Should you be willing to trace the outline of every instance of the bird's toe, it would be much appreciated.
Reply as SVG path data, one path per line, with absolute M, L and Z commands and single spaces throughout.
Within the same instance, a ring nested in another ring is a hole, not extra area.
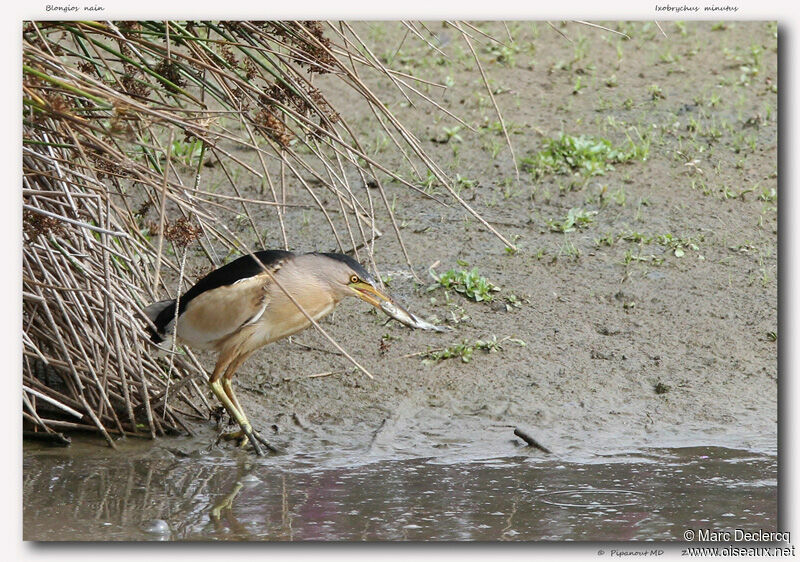
M 240 429 L 236 431 L 223 433 L 220 435 L 220 439 L 228 441 L 240 441 L 247 438 L 243 430 Z
M 254 431 L 252 436 L 258 441 L 262 444 L 270 451 L 275 454 L 283 454 L 285 451 L 281 448 L 272 444 L 257 432 Z

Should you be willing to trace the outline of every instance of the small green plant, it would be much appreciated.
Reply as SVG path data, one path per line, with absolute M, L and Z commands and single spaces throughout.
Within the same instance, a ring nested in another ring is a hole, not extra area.
M 586 85 L 582 83 L 581 75 L 577 75 L 575 81 L 572 92 L 573 95 L 579 94 L 581 90 L 587 87 Z
M 616 240 L 615 236 L 609 232 L 605 236 L 597 238 L 593 240 L 596 247 L 598 248 L 602 246 L 606 246 L 610 247 L 613 246 Z
M 424 188 L 425 192 L 430 194 L 433 191 L 433 187 L 439 183 L 437 178 L 433 172 L 427 169 L 427 174 L 425 179 L 421 181 L 421 186 Z
M 488 151 L 492 160 L 496 159 L 500 152 L 507 146 L 496 138 L 492 137 L 485 141 L 483 145 L 484 149 Z
M 463 142 L 463 138 L 458 134 L 461 128 L 460 124 L 452 127 L 442 127 L 445 134 L 445 138 L 442 142 L 447 143 L 452 141 L 455 142 Z
M 485 49 L 485 52 L 491 56 L 495 62 L 497 62 L 506 66 L 514 66 L 515 62 L 515 55 L 519 53 L 521 49 L 515 42 L 512 41 L 507 44 L 489 43 Z
M 384 152 L 389 146 L 389 138 L 385 135 L 382 132 L 373 142 L 371 153 L 374 154 L 378 154 Z
M 698 242 L 702 242 L 705 237 L 701 236 L 696 238 L 682 238 L 676 237 L 669 233 L 651 236 L 639 232 L 629 231 L 620 234 L 619 238 L 626 241 L 637 243 L 643 245 L 647 245 L 654 243 L 672 251 L 674 256 L 680 258 L 684 256 L 687 250 L 698 252 L 699 248 Z M 633 256 L 632 254 L 625 259 L 626 263 L 633 261 L 645 261 L 639 256 Z
M 428 270 L 436 283 L 427 290 L 433 290 L 441 286 L 446 289 L 451 289 L 462 294 L 468 298 L 477 302 L 488 302 L 494 299 L 493 293 L 500 291 L 501 289 L 487 280 L 486 278 L 480 275 L 476 267 L 469 271 L 452 269 L 438 275 L 433 269 Z
M 671 387 L 659 381 L 659 382 L 655 384 L 653 388 L 655 393 L 655 394 L 660 395 L 668 393 L 671 389 Z
M 777 199 L 777 190 L 773 187 L 770 188 L 764 187 L 758 197 L 761 201 L 772 202 Z
M 618 205 L 622 207 L 626 206 L 627 196 L 624 187 L 621 187 L 611 193 L 610 196 L 613 201 Z
M 554 231 L 566 233 L 584 228 L 593 222 L 593 216 L 597 214 L 597 211 L 589 211 L 579 208 L 571 208 L 563 219 L 549 219 L 548 226 Z
M 659 55 L 659 59 L 661 63 L 668 64 L 674 63 L 678 60 L 675 55 L 673 55 L 671 51 L 667 50 Z
M 701 260 L 705 259 L 703 255 L 699 253 L 701 247 L 697 245 L 705 239 L 703 235 L 693 238 L 680 238 L 668 233 L 659 235 L 647 235 L 639 232 L 627 231 L 619 234 L 618 239 L 636 243 L 641 246 L 648 245 L 655 243 L 670 251 L 675 257 L 680 258 L 684 257 L 689 250 L 697 253 L 697 258 Z M 665 254 L 658 256 L 654 254 L 646 255 L 642 254 L 638 255 L 631 249 L 627 249 L 623 258 L 623 264 L 626 265 L 636 261 L 641 262 L 648 262 L 654 265 L 661 265 L 665 259 Z M 600 241 L 596 240 L 595 243 L 599 248 L 599 242 L 602 243 L 602 238 Z
M 608 140 L 603 138 L 584 135 L 578 136 L 567 135 L 562 133 L 557 139 L 551 138 L 544 141 L 544 149 L 531 156 L 521 159 L 523 167 L 532 173 L 537 178 L 547 173 L 556 174 L 565 174 L 578 173 L 586 177 L 602 175 L 608 170 L 612 170 L 614 164 L 627 162 L 633 159 L 645 159 L 649 150 L 649 144 L 643 140 L 638 146 L 629 136 L 627 147 L 616 147 Z
M 578 260 L 581 255 L 580 249 L 575 246 L 571 239 L 567 236 L 565 236 L 564 243 L 560 247 L 558 256 L 571 258 L 574 260 Z
M 677 238 L 668 233 L 657 236 L 654 239 L 656 243 L 672 250 L 674 255 L 679 258 L 685 256 L 685 250 L 688 249 L 695 251 L 699 251 L 699 246 L 690 238 Z
M 171 158 L 180 162 L 188 166 L 196 165 L 203 151 L 203 140 L 197 139 L 188 142 L 182 139 L 174 139 L 170 148 Z
M 458 192 L 462 189 L 467 189 L 472 188 L 476 186 L 478 182 L 475 180 L 471 180 L 459 174 L 456 174 L 455 182 Z
M 657 84 L 651 84 L 648 88 L 648 93 L 652 100 L 665 99 L 666 97 L 661 87 Z
M 577 62 L 581 61 L 586 56 L 588 48 L 588 39 L 584 36 L 580 36 L 574 44 L 573 58 L 570 65 Z
M 487 353 L 502 351 L 502 345 L 506 342 L 513 343 L 523 347 L 527 345 L 523 340 L 518 339 L 507 336 L 499 340 L 493 334 L 491 339 L 483 340 L 478 340 L 471 342 L 465 340 L 461 343 L 444 348 L 432 349 L 421 354 L 425 362 L 429 362 L 437 363 L 445 359 L 458 358 L 465 363 L 469 363 L 472 359 L 473 353 L 477 350 L 481 350 Z
M 522 308 L 522 301 L 515 295 L 511 294 L 504 297 L 504 304 L 507 312 L 510 312 L 513 308 Z

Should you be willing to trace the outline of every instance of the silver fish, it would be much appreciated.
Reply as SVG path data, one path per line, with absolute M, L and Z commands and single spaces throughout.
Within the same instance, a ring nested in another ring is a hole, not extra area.
M 431 330 L 439 332 L 443 332 L 453 329 L 448 327 L 437 326 L 425 321 L 408 311 L 396 302 L 384 301 L 381 304 L 381 309 L 389 316 L 410 327 L 426 330 Z

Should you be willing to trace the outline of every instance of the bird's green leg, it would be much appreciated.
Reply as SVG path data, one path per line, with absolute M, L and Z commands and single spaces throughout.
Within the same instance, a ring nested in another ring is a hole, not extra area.
M 240 404 L 234 392 L 232 382 L 230 378 L 224 378 L 221 380 L 223 389 L 230 400 L 241 415 L 241 416 L 249 426 L 249 421 L 243 408 Z M 242 435 L 231 434 L 230 437 L 233 438 L 241 437 Z
M 252 351 L 234 357 L 225 368 L 221 378 L 223 390 L 238 412 L 247 425 L 252 426 L 249 422 L 243 407 L 240 404 L 232 388 L 232 377 L 238 369 L 252 353 Z M 235 440 L 239 440 L 239 446 L 243 448 L 247 445 L 249 439 L 243 430 L 241 429 L 235 432 L 226 434 L 222 436 L 224 439 Z
M 254 448 L 259 456 L 263 456 L 263 451 L 254 436 L 252 427 L 247 419 L 231 400 L 225 391 L 221 381 L 212 379 L 210 383 L 212 391 L 239 425 L 247 438 L 252 443 Z
M 235 419 L 242 429 L 240 431 L 222 436 L 228 439 L 240 439 L 240 446 L 245 447 L 249 441 L 253 443 L 253 447 L 258 451 L 260 447 L 256 441 L 257 441 L 274 453 L 282 453 L 281 449 L 272 445 L 257 432 L 252 427 L 245 413 L 244 409 L 239 402 L 233 389 L 232 382 L 232 378 L 235 373 L 242 364 L 255 350 L 235 356 L 229 360 L 224 368 L 224 375 L 222 368 L 218 367 L 215 371 L 215 376 L 212 376 L 212 381 L 216 380 L 217 384 L 221 383 L 222 390 L 225 394 L 228 401 L 239 415 Z
M 231 378 L 225 377 L 222 380 L 223 389 L 224 389 L 228 397 L 237 409 L 247 424 L 250 425 L 246 417 L 244 410 L 240 404 L 233 390 Z M 241 446 L 245 446 L 248 439 L 252 441 L 253 436 L 262 444 L 274 453 L 282 453 L 281 449 L 271 444 L 258 433 L 257 431 L 253 430 L 251 435 L 238 435 L 234 434 L 227 436 L 233 438 L 243 437 L 243 442 Z

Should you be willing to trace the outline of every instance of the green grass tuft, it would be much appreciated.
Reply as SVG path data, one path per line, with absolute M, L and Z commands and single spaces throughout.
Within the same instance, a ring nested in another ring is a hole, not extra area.
M 498 340 L 496 336 L 492 335 L 491 339 L 483 340 L 477 340 L 473 342 L 465 340 L 461 343 L 444 348 L 434 349 L 422 353 L 423 361 L 427 363 L 437 363 L 445 359 L 458 358 L 464 363 L 468 363 L 471 361 L 473 354 L 476 350 L 481 350 L 487 353 L 502 351 L 504 342 L 509 342 L 523 347 L 527 345 L 524 341 L 508 336 Z
M 615 147 L 608 139 L 586 135 L 574 136 L 562 134 L 556 139 L 544 139 L 544 149 L 531 156 L 521 160 L 523 166 L 537 178 L 547 174 L 568 174 L 577 173 L 586 177 L 601 175 L 614 168 L 614 164 L 627 162 L 634 159 L 645 160 L 649 151 L 649 144 L 645 142 L 638 145 L 630 138 L 626 147 Z
M 593 218 L 597 211 L 589 211 L 579 208 L 571 208 L 563 219 L 549 219 L 548 224 L 552 231 L 567 233 L 584 228 L 593 222 Z
M 502 290 L 490 282 L 484 277 L 480 275 L 476 267 L 469 271 L 451 269 L 439 275 L 431 268 L 430 273 L 437 283 L 428 289 L 431 290 L 441 287 L 454 290 L 472 300 L 479 302 L 483 301 L 488 302 L 494 299 L 493 293 Z

